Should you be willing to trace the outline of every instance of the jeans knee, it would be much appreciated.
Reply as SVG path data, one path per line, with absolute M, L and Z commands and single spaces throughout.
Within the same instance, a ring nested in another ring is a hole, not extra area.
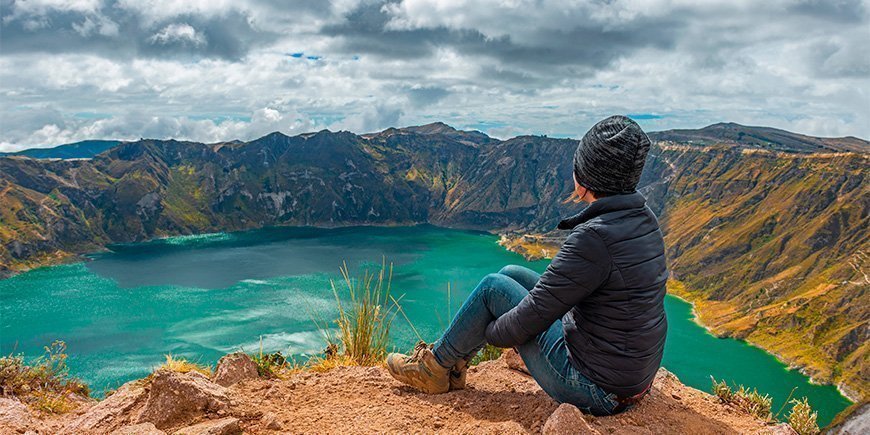
M 487 301 L 491 300 L 491 295 L 496 294 L 503 298 L 508 298 L 512 290 L 512 286 L 517 286 L 516 282 L 507 276 L 499 273 L 490 273 L 483 278 L 478 285 L 476 291 L 481 293 L 481 296 Z
M 481 280 L 479 285 L 481 288 L 488 289 L 492 288 L 496 286 L 502 285 L 507 277 L 506 275 L 499 273 L 489 273 Z
M 509 276 L 515 275 L 522 272 L 525 268 L 522 266 L 510 264 L 503 267 L 499 270 L 498 274 Z

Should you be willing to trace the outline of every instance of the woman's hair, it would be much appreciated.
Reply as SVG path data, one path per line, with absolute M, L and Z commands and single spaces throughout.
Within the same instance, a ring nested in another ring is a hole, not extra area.
M 581 198 L 578 194 L 575 188 L 568 197 L 561 202 L 564 204 L 571 202 L 578 203 L 582 202 Z M 593 191 L 587 188 L 587 191 L 593 195 L 597 199 L 609 196 L 611 195 L 608 193 L 601 193 Z

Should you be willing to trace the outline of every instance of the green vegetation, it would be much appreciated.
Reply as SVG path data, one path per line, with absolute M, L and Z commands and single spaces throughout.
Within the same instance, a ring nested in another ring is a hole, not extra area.
M 763 395 L 753 388 L 752 390 L 740 384 L 735 391 L 725 380 L 718 382 L 711 377 L 713 384 L 713 391 L 715 395 L 719 397 L 722 402 L 731 404 L 749 414 L 766 421 L 772 420 L 771 408 L 772 406 L 772 398 L 768 395 Z
M 25 361 L 24 356 L 19 354 L 0 357 L 0 390 L 3 396 L 11 396 L 16 397 L 35 408 L 46 412 L 57 413 L 67 412 L 75 407 L 69 396 L 89 397 L 89 389 L 83 382 L 69 375 L 66 363 L 67 356 L 65 343 L 61 341 L 55 341 L 49 346 L 45 347 L 45 354 L 29 363 Z
M 281 352 L 268 353 L 264 353 L 263 347 L 262 336 L 260 339 L 260 348 L 258 354 L 248 354 L 256 364 L 259 377 L 270 379 L 273 378 L 284 378 L 300 370 L 300 366 L 294 361 L 289 361 L 283 356 Z
M 500 358 L 504 350 L 505 349 L 500 348 L 487 344 L 478 354 L 473 357 L 469 364 L 470 365 L 476 365 L 486 361 L 494 360 Z

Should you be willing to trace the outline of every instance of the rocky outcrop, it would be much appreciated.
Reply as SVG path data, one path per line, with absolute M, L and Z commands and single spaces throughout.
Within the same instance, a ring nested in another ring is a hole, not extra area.
M 213 381 L 219 385 L 227 387 L 243 380 L 258 379 L 258 371 L 256 363 L 246 353 L 239 352 L 226 355 L 219 360 L 213 376 Z
M 866 434 L 870 433 L 870 403 L 863 403 L 854 405 L 835 420 L 825 433 L 829 435 L 853 435 Z
M 86 412 L 72 421 L 63 428 L 65 433 L 106 433 L 124 426 L 136 423 L 136 412 L 144 403 L 147 397 L 146 382 L 142 380 L 137 380 L 126 383 L 105 399 L 92 407 Z
M 110 433 L 114 431 L 120 434 L 129 433 L 163 433 L 168 429 L 188 424 L 207 416 L 221 416 L 226 414 L 229 406 L 229 399 L 225 388 L 211 381 L 204 375 L 197 372 L 179 373 L 164 369 L 159 369 L 146 379 L 129 382 L 102 401 L 94 405 L 78 416 L 71 417 L 69 422 L 64 425 L 63 433 Z
M 579 409 L 572 405 L 563 402 L 551 415 L 547 420 L 542 431 L 542 435 L 575 435 L 579 434 L 586 435 L 597 435 L 601 434 L 597 430 L 590 426 Z
M 218 414 L 225 413 L 229 405 L 229 401 L 225 388 L 212 382 L 204 375 L 197 372 L 179 373 L 167 370 L 158 370 L 152 376 L 148 398 L 138 417 L 138 422 L 151 422 L 157 427 L 162 429 L 190 421 L 206 413 Z
M 0 433 L 10 432 L 11 433 L 22 433 L 35 425 L 29 409 L 17 399 L 0 397 Z

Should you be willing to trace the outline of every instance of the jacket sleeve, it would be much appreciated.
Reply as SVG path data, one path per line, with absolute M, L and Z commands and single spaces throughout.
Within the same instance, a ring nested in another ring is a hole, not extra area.
M 533 289 L 518 305 L 489 324 L 486 329 L 486 341 L 496 347 L 513 347 L 527 342 L 544 331 L 601 285 L 609 277 L 611 260 L 608 250 L 600 236 L 592 229 L 584 227 L 576 229 L 570 234 Z

